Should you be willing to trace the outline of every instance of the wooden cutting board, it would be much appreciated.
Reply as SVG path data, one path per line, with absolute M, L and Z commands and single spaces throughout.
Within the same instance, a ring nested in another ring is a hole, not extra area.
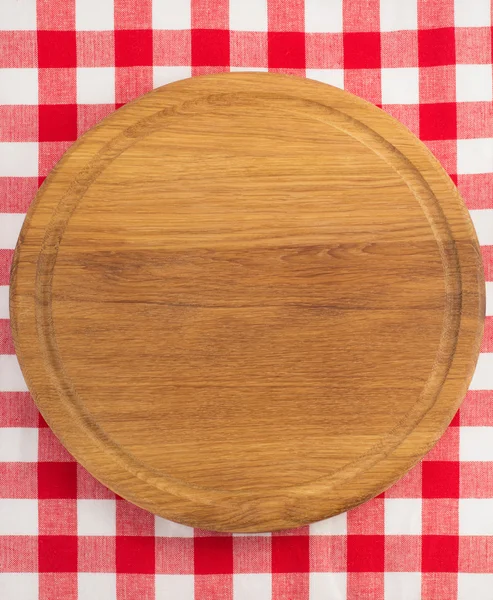
M 11 298 L 14 339 L 22 370 L 41 413 L 69 451 L 96 477 L 129 501 L 172 520 L 208 529 L 252 532 L 297 526 L 342 512 L 381 492 L 407 471 L 439 438 L 456 411 L 468 387 L 478 355 L 484 311 L 484 285 L 479 248 L 472 223 L 454 185 L 426 148 L 403 126 L 377 108 L 341 90 L 312 81 L 267 74 L 210 75 L 165 86 L 120 109 L 74 144 L 46 180 L 29 212 L 15 254 Z

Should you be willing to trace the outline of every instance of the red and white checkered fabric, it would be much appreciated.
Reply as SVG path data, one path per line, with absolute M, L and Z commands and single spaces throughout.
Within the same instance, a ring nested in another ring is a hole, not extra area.
M 487 0 L 0 0 L 0 600 L 151 600 L 493 600 L 493 184 L 492 5 Z M 377 104 L 404 123 L 429 146 L 457 184 L 471 212 L 482 248 L 487 278 L 487 319 L 482 351 L 468 397 L 441 441 L 423 461 L 385 494 L 348 513 L 311 526 L 270 535 L 221 535 L 192 529 L 157 518 L 116 497 L 76 464 L 40 418 L 28 393 L 15 356 L 8 321 L 9 264 L 24 215 L 41 181 L 72 141 L 116 107 L 164 83 L 192 75 L 230 70 L 266 70 L 310 77 L 342 87 Z

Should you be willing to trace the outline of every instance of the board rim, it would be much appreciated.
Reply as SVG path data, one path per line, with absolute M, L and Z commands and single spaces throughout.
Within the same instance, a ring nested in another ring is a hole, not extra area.
M 84 140 L 109 122 L 115 123 L 119 114 L 125 114 L 144 99 L 189 85 L 190 79 L 163 86 L 121 108 L 90 130 L 70 147 L 42 185 L 26 217 L 14 255 L 10 293 L 11 321 L 15 347 L 24 376 L 37 405 L 47 422 L 76 459 L 107 486 L 121 496 L 150 511 L 192 526 L 227 531 L 271 531 L 301 525 L 334 515 L 380 493 L 401 476 L 429 450 L 446 428 L 463 398 L 473 374 L 479 352 L 484 314 L 484 281 L 479 246 L 469 215 L 455 187 L 442 168 L 426 147 L 402 125 L 381 110 L 359 98 L 325 84 L 288 76 L 268 74 L 235 73 L 202 76 L 193 80 L 220 81 L 223 86 L 228 86 L 228 80 L 249 83 L 253 80 L 273 81 L 278 86 L 294 89 L 293 85 L 316 87 L 319 97 L 344 96 L 348 102 L 367 109 L 371 114 L 374 121 L 391 122 L 401 136 L 419 145 L 423 158 L 442 184 L 447 180 L 447 205 L 443 206 L 437 195 L 433 194 L 443 212 L 454 212 L 470 223 L 471 241 L 477 252 L 477 289 L 469 291 L 462 300 L 468 303 L 468 311 L 476 306 L 478 317 L 476 331 L 467 350 L 469 354 L 468 367 L 452 396 L 455 401 L 449 401 L 447 410 L 442 409 L 442 426 L 424 436 L 411 460 L 407 456 L 406 467 L 380 483 L 368 494 L 363 494 L 352 502 L 337 506 L 334 502 L 315 508 L 303 510 L 299 498 L 290 498 L 291 503 L 279 498 L 269 497 L 265 499 L 257 498 L 247 513 L 266 509 L 266 514 L 277 512 L 280 516 L 278 520 L 263 518 L 261 525 L 248 525 L 239 515 L 237 504 L 242 495 L 234 492 L 226 491 L 212 497 L 191 485 L 183 514 L 169 507 L 175 502 L 165 502 L 166 494 L 184 500 L 184 490 L 172 483 L 164 488 L 147 473 L 144 482 L 138 468 L 129 469 L 122 457 L 112 456 L 114 470 L 121 470 L 139 480 L 136 487 L 138 492 L 134 494 L 112 477 L 109 469 L 94 469 L 94 454 L 98 446 L 88 433 L 88 423 L 72 414 L 63 397 L 63 390 L 57 389 L 61 408 L 69 412 L 61 419 L 53 414 L 54 401 L 39 394 L 37 385 L 30 376 L 33 368 L 42 372 L 49 378 L 54 378 L 39 359 L 27 363 L 23 349 L 21 329 L 26 328 L 16 308 L 17 279 L 23 255 L 23 245 L 40 201 L 69 158 Z M 226 528 L 218 526 L 214 516 L 219 507 L 223 513 L 231 512 L 231 525 Z M 151 488 L 159 491 L 160 500 L 145 501 L 139 494 L 148 495 Z M 453 367 L 454 353 L 447 380 L 456 376 Z M 70 432 L 59 425 L 63 420 L 69 425 Z M 320 494 L 324 489 L 315 485 L 314 494 Z M 209 510 L 213 501 L 219 501 L 214 510 Z M 461 319 L 459 325 L 459 337 L 463 328 Z M 38 296 L 33 288 L 33 298 Z M 32 310 L 39 310 L 39 303 Z M 437 398 L 443 393 L 441 387 Z M 210 517 L 204 517 L 209 511 Z

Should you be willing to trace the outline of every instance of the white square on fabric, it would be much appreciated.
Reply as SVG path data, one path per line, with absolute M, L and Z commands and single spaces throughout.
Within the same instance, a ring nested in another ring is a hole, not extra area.
M 23 392 L 28 391 L 28 389 L 21 371 L 16 355 L 0 355 L 0 392 Z
M 474 209 L 469 211 L 477 234 L 480 245 L 493 245 L 493 209 Z
M 0 249 L 14 249 L 16 245 L 21 228 L 25 218 L 25 213 L 0 213 Z
M 421 573 L 417 572 L 386 572 L 384 575 L 384 596 L 386 600 L 421 600 Z
M 493 138 L 478 138 L 474 139 L 461 139 L 457 140 L 457 165 L 459 174 L 477 174 L 493 172 Z
M 493 535 L 493 499 L 479 499 L 476 498 L 472 499 L 459 499 L 459 535 L 480 535 L 484 536 Z
M 153 0 L 152 5 L 152 25 L 153 29 L 170 30 L 185 30 L 191 28 L 191 2 L 187 0 Z
M 78 572 L 78 600 L 116 600 L 116 574 L 112 573 L 84 573 Z
M 0 177 L 38 177 L 38 142 L 0 142 Z
M 492 69 L 491 64 L 456 64 L 456 98 L 457 102 L 478 102 L 483 101 L 490 102 L 493 98 L 493 92 Z
M 493 597 L 493 574 L 489 573 L 458 573 L 458 600 L 491 600 Z
M 35 499 L 0 499 L 0 536 L 7 535 L 38 535 L 38 501 Z
M 382 97 L 382 104 L 419 104 L 419 68 L 409 67 L 411 68 L 382 68 L 381 73 Z
M 185 66 L 155 66 L 153 69 L 153 87 L 155 88 L 177 81 L 191 77 L 191 67 Z
M 95 536 L 103 536 L 107 535 L 112 536 L 116 535 L 116 501 L 111 499 L 96 500 L 90 499 L 77 500 L 77 509 L 78 535 Z
M 36 0 L 0 0 L 0 30 L 36 30 Z
M 0 428 L 0 462 L 36 462 L 38 457 L 38 428 Z
M 0 319 L 9 319 L 9 286 L 5 285 L 0 287 Z
M 338 515 L 309 525 L 310 535 L 347 535 L 347 513 L 343 513 Z
M 490 0 L 474 0 L 472 3 L 471 0 L 455 0 L 454 9 L 455 23 L 455 27 L 488 27 L 491 23 L 491 12 Z
M 252 574 L 237 574 L 233 575 L 233 600 L 271 600 L 272 596 L 272 577 L 270 573 L 256 573 Z
M 229 22 L 231 30 L 265 32 L 268 30 L 267 14 L 267 0 L 229 0 Z
M 460 426 L 460 435 L 459 452 L 461 461 L 493 461 L 493 427 L 474 426 L 470 427 L 466 426 Z
M 77 68 L 77 102 L 80 104 L 111 104 L 115 103 L 115 67 L 97 67 L 95 68 Z
M 313 572 L 309 574 L 309 600 L 345 600 L 347 595 L 347 577 L 346 573 L 315 573 Z
M 408 498 L 404 499 L 394 498 L 386 498 L 384 515 L 385 525 L 385 535 L 421 535 L 422 531 L 422 500 L 418 498 Z
M 493 316 L 493 282 L 486 282 L 486 316 Z M 0 302 L 0 307 L 1 305 L 1 300 Z
M 344 87 L 344 73 L 343 69 L 306 69 L 306 77 L 315 80 L 332 85 L 341 89 L 345 88 Z
M 38 582 L 38 573 L 24 573 L 0 573 L 0 598 L 3 600 L 38 600 L 38 591 L 39 587 Z
M 76 0 L 76 29 L 79 31 L 108 31 L 114 29 L 114 4 L 113 0 Z
M 155 600 L 193 600 L 194 596 L 194 575 L 155 575 Z
M 36 105 L 38 102 L 38 70 L 34 68 L 0 68 L 0 105 Z
M 342 0 L 305 0 L 305 31 L 308 33 L 341 33 L 343 30 L 343 13 Z
M 481 353 L 479 356 L 475 371 L 469 387 L 470 390 L 488 390 L 492 389 L 493 359 L 493 353 Z
M 194 537 L 194 529 L 191 527 L 177 523 L 171 521 L 157 516 L 155 516 L 155 536 L 160 537 L 167 537 L 190 538 Z
M 381 31 L 388 32 L 388 31 L 413 30 L 417 30 L 417 0 L 380 0 L 380 25 Z

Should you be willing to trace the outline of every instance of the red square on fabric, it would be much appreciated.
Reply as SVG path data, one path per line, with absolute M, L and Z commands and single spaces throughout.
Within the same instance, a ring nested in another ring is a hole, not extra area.
M 458 535 L 459 529 L 459 500 L 456 498 L 423 498 L 422 503 L 422 535 Z
M 152 66 L 153 62 L 153 34 L 152 30 L 115 30 L 114 34 L 115 44 L 115 67 L 140 66 Z
M 152 574 L 155 570 L 155 551 L 154 536 L 116 536 L 116 569 L 118 573 L 133 573 Z
M 268 37 L 266 32 L 235 31 L 231 31 L 230 36 L 230 62 L 231 66 L 250 67 L 264 68 L 268 66 Z
M 16 142 L 37 141 L 38 137 L 38 107 L 34 105 L 0 105 L 0 142 Z M 0 203 L 4 203 L 4 198 L 0 197 Z
M 116 559 L 115 555 L 116 551 L 116 538 L 113 536 L 78 536 L 78 569 L 80 572 L 103 573 L 114 573 L 116 569 Z
M 272 551 L 271 537 L 253 536 L 244 536 L 233 538 L 234 573 L 271 573 Z
M 39 534 L 43 535 L 56 536 L 77 535 L 77 501 L 74 499 L 45 499 L 38 501 Z
M 344 600 L 382 600 L 385 596 L 384 572 L 353 572 L 349 571 L 347 575 L 347 593 Z M 399 600 L 393 598 L 388 600 Z
M 38 462 L 38 495 L 40 499 L 61 498 L 77 498 L 76 462 Z
M 10 321 L 7 319 L 0 319 L 0 354 L 15 354 L 12 335 L 10 325 Z
M 422 535 L 422 572 L 445 572 L 456 573 L 458 568 L 458 559 L 459 537 L 456 535 Z
M 114 31 L 77 31 L 77 67 L 97 67 L 114 66 L 114 58 L 115 54 L 114 47 Z
M 422 465 L 422 492 L 423 498 L 459 498 L 459 462 L 447 461 L 424 461 Z
M 38 54 L 38 68 L 75 68 L 77 65 L 76 48 L 76 35 L 75 31 L 52 31 L 38 30 L 37 34 Z
M 352 32 L 343 34 L 344 54 L 344 67 L 347 69 L 368 69 L 381 67 L 381 41 L 379 32 Z
M 421 536 L 417 535 L 385 535 L 385 570 L 388 572 L 416 572 L 421 570 Z
M 233 540 L 231 536 L 221 536 L 217 537 L 196 537 L 194 540 L 194 567 L 196 575 L 219 574 L 228 574 L 233 572 Z
M 77 573 L 73 572 L 67 573 L 53 573 L 47 572 L 39 574 L 39 600 L 50 600 L 54 599 L 73 600 L 78 600 L 78 578 Z
M 347 535 L 347 569 L 351 572 L 377 572 L 384 571 L 384 535 Z
M 36 17 L 38 30 L 71 30 L 75 28 L 75 6 L 76 0 L 37 0 L 36 7 Z
M 307 33 L 305 36 L 306 69 L 342 69 L 344 64 L 343 51 L 343 33 Z
M 342 572 L 346 571 L 347 563 L 347 550 L 346 537 L 342 535 L 311 535 L 309 539 L 310 547 L 310 570 L 313 572 Z
M 39 559 L 39 572 L 77 572 L 77 536 L 73 535 L 59 535 L 55 536 L 47 535 L 40 535 L 38 539 Z
M 441 103 L 439 104 L 424 104 L 420 105 L 420 138 L 423 140 L 451 140 L 456 139 L 457 131 L 457 126 L 456 103 Z
M 154 515 L 133 504 L 130 503 L 125 500 L 118 500 L 116 504 L 116 534 L 119 536 L 150 536 L 154 535 Z
M 464 461 L 460 463 L 460 498 L 493 498 L 493 461 L 478 462 L 468 461 Z M 493 561 L 493 553 L 492 558 Z
M 344 89 L 365 99 L 369 102 L 380 105 L 382 100 L 381 70 L 379 69 L 344 69 Z
M 482 246 L 481 251 L 485 273 L 485 277 L 487 281 L 493 281 L 493 245 L 486 246 Z
M 310 540 L 308 535 L 300 536 L 272 536 L 272 573 L 284 573 L 309 572 L 309 554 L 310 550 L 309 545 Z
M 47 68 L 38 70 L 38 86 L 39 104 L 56 104 L 60 105 L 65 104 L 76 104 L 77 98 L 76 69 L 70 68 Z
M 155 537 L 155 545 L 156 559 L 155 564 L 156 574 L 183 575 L 194 574 L 194 539 L 191 537 L 184 538 L 172 537 Z
M 347 514 L 347 531 L 348 535 L 384 535 L 384 502 L 383 498 L 374 498 L 351 510 Z
M 117 598 L 123 600 L 151 600 L 155 598 L 155 579 L 154 575 L 147 574 L 117 573 L 116 578 L 117 586 Z
M 444 600 L 446 599 L 457 600 L 457 594 L 458 580 L 457 573 L 428 573 L 424 572 L 421 576 L 421 596 L 420 600 Z M 471 598 L 470 600 L 476 600 Z
M 191 34 L 190 30 L 153 30 L 153 37 L 154 66 L 189 66 L 191 62 Z
M 457 64 L 488 64 L 492 62 L 492 27 L 459 27 L 455 29 L 456 53 L 456 60 Z
M 21 498 L 30 499 L 37 498 L 37 463 L 17 462 L 13 463 L 9 462 L 0 462 L 0 498 L 5 498 L 12 499 Z
M 9 285 L 10 275 L 10 270 L 14 251 L 10 249 L 0 249 L 0 285 Z
M 465 536 L 463 535 L 459 537 L 459 561 L 458 570 L 462 573 L 493 573 L 493 536 L 489 535 L 481 536 Z
M 416 30 L 403 30 L 401 31 L 381 32 L 381 53 L 382 67 L 387 68 L 414 67 L 418 67 L 418 38 Z
M 16 31 L 0 30 L 0 68 L 33 68 L 37 66 L 37 31 Z
M 72 141 L 77 139 L 77 104 L 58 104 L 56 105 L 39 105 L 39 142 L 65 141 Z
M 32 398 L 28 392 L 0 392 L 0 427 L 37 427 L 38 412 Z M 0 337 L 3 335 L 12 337 L 11 332 L 7 333 L 2 330 L 9 325 L 9 321 L 5 319 L 0 321 Z M 0 178 L 0 199 L 2 192 L 2 181 Z M 12 210 L 8 212 L 25 212 L 22 210 Z M 0 474 L 0 480 L 3 484 L 3 481 Z M 24 463 L 15 463 L 19 465 Z
M 226 66 L 230 64 L 230 34 L 229 30 L 213 29 L 193 29 L 191 33 L 192 62 L 192 66 Z
M 15 536 L 0 535 L 0 573 L 11 573 L 36 572 L 38 568 L 38 545 L 36 536 L 19 535 Z M 19 598 L 14 598 L 12 600 L 22 600 Z
M 466 139 L 488 137 L 493 137 L 493 102 L 483 101 L 476 102 L 465 102 L 457 103 L 457 139 Z M 476 174 L 480 177 L 492 177 L 490 172 L 485 174 Z M 488 195 L 492 202 L 489 207 L 493 207 L 493 196 L 490 191 Z M 470 208 L 476 208 L 471 206 Z
M 443 65 L 434 67 L 424 67 L 419 69 L 419 96 L 420 102 L 429 104 L 434 103 L 456 102 L 456 69 L 455 65 Z
M 305 34 L 301 32 L 268 32 L 268 64 L 269 68 L 277 68 L 304 69 L 306 64 L 305 47 Z
M 115 29 L 147 29 L 152 27 L 152 0 L 139 0 L 138 4 L 133 0 L 118 0 L 114 2 L 114 25 Z
M 441 28 L 425 30 L 422 29 L 418 31 L 418 49 L 419 67 L 425 67 L 434 66 L 455 64 L 455 39 L 453 26 L 446 28 Z

